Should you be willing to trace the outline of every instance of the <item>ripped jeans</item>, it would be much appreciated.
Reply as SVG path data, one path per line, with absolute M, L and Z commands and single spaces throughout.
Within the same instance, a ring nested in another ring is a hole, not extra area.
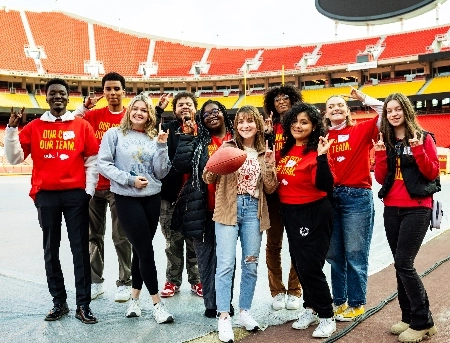
M 240 238 L 242 252 L 241 269 L 241 277 L 239 303 L 240 310 L 249 310 L 253 299 L 257 277 L 257 269 L 262 236 L 260 229 L 260 222 L 258 216 L 258 199 L 254 198 L 248 194 L 237 195 L 237 225 L 225 225 L 218 222 L 215 223 L 216 250 L 217 262 L 215 281 L 216 287 L 216 300 L 218 312 L 230 312 L 230 307 L 232 280 L 233 276 L 236 254 L 237 239 Z

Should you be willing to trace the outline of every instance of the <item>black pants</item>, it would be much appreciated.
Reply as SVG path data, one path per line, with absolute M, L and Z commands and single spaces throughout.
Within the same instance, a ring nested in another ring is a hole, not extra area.
M 156 232 L 159 219 L 161 198 L 159 193 L 154 195 L 146 197 L 132 197 L 115 194 L 117 213 L 121 224 L 133 248 L 133 253 L 131 270 L 132 278 L 132 287 L 141 290 L 144 282 L 151 296 L 158 293 L 158 286 L 157 273 L 154 256 L 152 241 Z
M 384 223 L 387 239 L 394 258 L 394 264 L 396 272 L 398 292 L 398 298 L 402 314 L 402 321 L 410 324 L 410 327 L 415 330 L 422 330 L 430 328 L 434 325 L 431 313 L 429 309 L 429 301 L 423 284 L 414 267 L 414 262 L 429 226 L 431 213 L 431 209 L 419 207 L 413 208 L 385 207 L 384 212 Z
M 323 268 L 330 243 L 333 224 L 333 216 L 331 204 L 327 198 L 324 198 L 308 204 L 298 205 L 282 204 L 282 215 L 288 239 L 291 258 L 303 289 L 304 308 L 308 307 L 317 312 L 320 318 L 329 318 L 333 317 L 332 299 L 327 281 L 323 272 Z
M 52 191 L 39 191 L 36 196 L 35 203 L 38 213 L 39 223 L 43 232 L 43 242 L 45 265 L 48 286 L 50 294 L 52 295 L 54 304 L 63 304 L 67 299 L 67 294 L 65 289 L 64 280 L 59 257 L 59 252 L 61 237 L 61 231 L 62 217 L 64 214 L 71 249 L 73 257 L 77 305 L 89 305 L 91 298 L 91 277 L 89 251 L 89 204 L 90 196 L 82 189 L 70 189 L 72 190 Z

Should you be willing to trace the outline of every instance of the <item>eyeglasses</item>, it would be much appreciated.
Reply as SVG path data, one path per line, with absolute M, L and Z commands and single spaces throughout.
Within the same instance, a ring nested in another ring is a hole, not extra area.
M 220 110 L 220 109 L 215 108 L 213 109 L 212 110 L 208 112 L 204 112 L 203 114 L 203 118 L 206 119 L 210 117 L 211 116 L 217 116 L 219 114 Z
M 287 101 L 289 98 L 289 96 L 287 95 L 280 95 L 276 97 L 275 96 L 274 101 L 278 103 L 279 102 L 283 100 L 283 101 Z

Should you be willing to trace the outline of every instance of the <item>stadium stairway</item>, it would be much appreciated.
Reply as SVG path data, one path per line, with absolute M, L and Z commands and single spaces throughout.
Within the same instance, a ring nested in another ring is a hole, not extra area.
M 40 108 L 40 107 L 36 99 L 34 94 L 30 93 L 29 92 L 29 97 L 32 103 L 34 108 Z
M 417 93 L 419 96 L 419 94 L 423 94 L 423 93 L 430 83 L 432 82 L 433 78 L 429 78 L 431 79 L 428 79 L 425 83 L 419 90 Z

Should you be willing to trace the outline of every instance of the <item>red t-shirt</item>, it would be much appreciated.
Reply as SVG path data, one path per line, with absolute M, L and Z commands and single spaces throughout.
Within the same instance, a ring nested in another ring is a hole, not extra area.
M 24 159 L 30 154 L 33 161 L 30 196 L 34 201 L 37 191 L 46 190 L 85 189 L 86 185 L 86 176 L 84 162 L 84 158 L 98 154 L 99 147 L 92 128 L 87 122 L 79 118 L 73 120 L 60 122 L 48 122 L 38 119 L 27 124 L 19 134 L 19 140 L 24 153 Z
M 376 125 L 378 120 L 378 115 L 374 118 L 360 123 L 354 126 L 348 126 L 340 130 L 329 130 L 329 140 L 335 139 L 328 152 L 333 160 L 336 176 L 336 186 L 344 186 L 360 188 L 371 188 L 372 180 L 370 173 L 370 159 L 369 154 L 373 144 L 371 139 L 377 139 L 378 129 Z
M 222 139 L 219 138 L 213 135 L 212 136 L 211 142 L 208 146 L 208 158 L 221 146 L 224 141 L 228 141 L 232 138 L 231 134 L 227 132 L 224 138 Z M 215 197 L 216 185 L 217 184 L 213 183 L 211 184 L 207 184 L 207 207 L 209 211 L 214 211 L 215 205 Z
M 100 145 L 103 135 L 109 128 L 119 126 L 121 120 L 126 111 L 125 107 L 120 113 L 112 113 L 107 106 L 99 109 L 92 109 L 85 113 L 84 118 L 86 120 L 90 123 L 94 130 L 95 136 L 97 139 L 99 145 Z M 97 185 L 96 190 L 110 190 L 110 181 L 106 178 L 103 175 L 99 174 L 99 180 Z
M 275 123 L 273 127 L 274 137 L 274 152 L 278 152 L 282 149 L 284 141 L 283 136 L 283 131 L 281 123 Z
M 327 193 L 319 190 L 315 187 L 315 182 L 317 166 L 317 151 L 311 151 L 303 155 L 304 146 L 294 146 L 285 157 L 281 157 L 277 153 L 277 177 L 279 182 L 278 191 L 281 203 L 288 204 L 306 204 L 320 199 L 328 195 Z
M 396 165 L 396 169 L 393 186 L 383 200 L 385 206 L 404 207 L 425 207 L 432 208 L 432 198 L 431 196 L 419 199 L 417 198 L 412 199 L 406 189 L 402 174 L 400 167 L 400 161 L 397 157 Z M 404 152 L 411 152 L 418 166 L 421 173 L 430 180 L 434 180 L 439 174 L 439 164 L 436 147 L 432 137 L 427 135 L 422 146 L 406 148 Z M 376 158 L 375 173 L 376 180 L 380 183 L 383 184 L 388 171 L 387 166 L 387 158 L 386 151 L 376 151 L 375 154 Z

